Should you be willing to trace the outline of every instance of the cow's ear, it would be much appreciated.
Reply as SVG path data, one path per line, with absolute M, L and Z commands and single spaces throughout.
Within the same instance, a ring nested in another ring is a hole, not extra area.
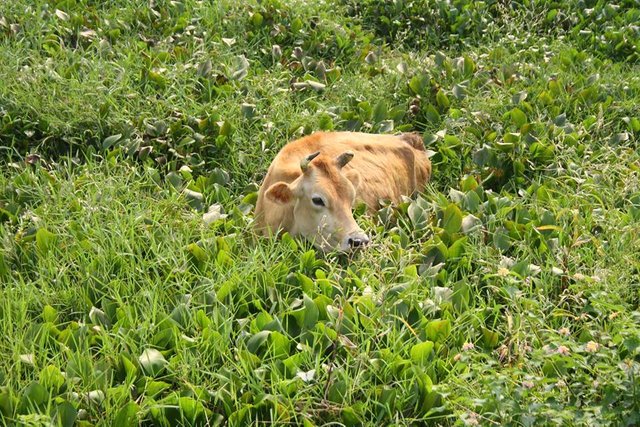
M 351 169 L 345 172 L 344 171 L 345 176 L 352 184 L 357 191 L 361 181 L 361 177 L 359 172 L 355 169 Z
M 293 199 L 293 193 L 290 187 L 287 183 L 281 181 L 274 184 L 269 187 L 265 194 L 267 198 L 273 202 L 281 204 L 286 204 L 290 203 Z

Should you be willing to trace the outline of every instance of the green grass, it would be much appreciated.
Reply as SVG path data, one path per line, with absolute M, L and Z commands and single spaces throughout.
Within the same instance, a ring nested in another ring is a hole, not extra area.
M 0 11 L 0 329 L 0 425 L 246 425 L 252 423 L 323 425 L 632 425 L 640 424 L 640 182 L 640 76 L 637 2 L 519 2 L 410 2 L 236 2 L 159 1 L 154 3 L 69 1 L 3 2 Z M 356 208 L 357 221 L 374 237 L 370 249 L 352 255 L 322 254 L 289 236 L 272 240 L 255 236 L 251 226 L 257 187 L 274 155 L 289 139 L 321 129 L 375 132 L 420 131 L 433 154 L 434 178 L 426 193 L 368 216 Z M 209 223 L 202 216 L 214 204 L 223 215 Z

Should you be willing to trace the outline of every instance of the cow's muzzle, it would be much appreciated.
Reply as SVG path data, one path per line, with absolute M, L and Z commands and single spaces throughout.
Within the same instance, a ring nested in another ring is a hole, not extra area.
M 366 246 L 370 241 L 369 237 L 365 233 L 361 232 L 353 233 L 346 237 L 345 245 L 347 248 L 354 249 L 360 248 Z

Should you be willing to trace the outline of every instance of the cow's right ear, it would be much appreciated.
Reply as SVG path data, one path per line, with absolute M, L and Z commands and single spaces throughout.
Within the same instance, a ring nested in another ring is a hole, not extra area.
M 267 190 L 265 195 L 270 201 L 281 204 L 286 204 L 290 203 L 293 199 L 293 193 L 290 187 L 287 183 L 281 181 L 274 184 L 270 186 Z

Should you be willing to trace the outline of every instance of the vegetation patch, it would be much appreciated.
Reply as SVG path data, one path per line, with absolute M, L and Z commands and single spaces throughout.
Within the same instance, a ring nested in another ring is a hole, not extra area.
M 245 425 L 258 422 L 312 426 L 336 422 L 346 425 L 637 425 L 640 421 L 640 160 L 640 81 L 637 2 L 571 2 L 303 1 L 202 2 L 191 0 L 153 2 L 65 0 L 48 2 L 6 1 L 0 7 L 0 327 L 0 423 L 4 425 Z M 351 254 L 323 253 L 286 234 L 279 239 L 258 238 L 251 227 L 257 188 L 275 154 L 287 141 L 320 129 L 386 133 L 418 131 L 434 164 L 434 180 L 425 192 L 369 215 L 358 205 L 355 218 L 373 239 L 370 248 Z

